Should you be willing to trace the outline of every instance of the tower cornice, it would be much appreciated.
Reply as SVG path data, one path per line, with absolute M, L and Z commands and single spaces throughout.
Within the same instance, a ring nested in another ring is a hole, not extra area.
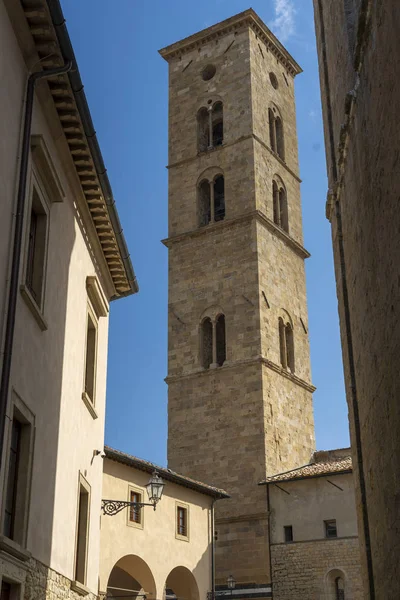
M 272 221 L 260 210 L 254 210 L 233 218 L 210 224 L 204 227 L 193 229 L 162 240 L 162 243 L 168 248 L 175 244 L 187 239 L 201 236 L 210 233 L 234 226 L 238 223 L 255 219 L 276 235 L 297 254 L 302 258 L 305 259 L 310 257 L 310 253 L 300 244 L 281 228 Z
M 258 356 L 249 359 L 226 362 L 221 369 L 236 369 L 255 364 L 260 364 L 290 380 L 296 385 L 312 393 L 317 389 L 312 383 L 306 381 L 277 364 L 263 356 Z M 200 369 L 173 375 L 168 375 L 164 381 L 168 384 L 184 379 L 196 377 L 209 376 L 209 375 L 220 371 L 220 369 L 214 370 L 205 369 Z
M 281 43 L 265 24 L 252 8 L 245 11 L 183 39 L 160 50 L 159 51 L 160 55 L 168 62 L 183 55 L 212 41 L 220 38 L 228 33 L 233 33 L 247 26 L 252 29 L 255 33 L 264 43 L 270 52 L 272 52 L 285 68 L 293 77 L 302 72 L 302 69 Z

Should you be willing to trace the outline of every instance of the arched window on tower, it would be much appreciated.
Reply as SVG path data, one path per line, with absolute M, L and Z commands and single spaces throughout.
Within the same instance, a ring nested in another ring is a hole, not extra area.
M 212 141 L 213 147 L 216 147 L 223 144 L 223 106 L 222 102 L 218 102 L 214 104 L 212 111 Z
M 341 577 L 337 577 L 335 580 L 335 600 L 345 600 L 345 592 L 343 579 Z
M 210 137 L 209 116 L 208 112 L 206 108 L 202 107 L 197 113 L 198 133 L 198 151 L 202 152 L 207 150 L 210 144 Z
M 270 142 L 270 146 L 272 151 L 276 152 L 276 146 L 275 125 L 275 117 L 272 108 L 269 108 L 268 112 L 269 116 L 269 124 Z
M 282 160 L 285 160 L 284 138 L 283 131 L 283 125 L 282 120 L 275 108 L 269 108 L 268 112 L 269 120 L 270 146 L 272 151 L 276 153 Z
M 216 322 L 216 361 L 219 366 L 223 365 L 226 359 L 226 347 L 225 324 L 225 315 L 219 315 Z
M 288 214 L 287 198 L 286 191 L 282 184 L 280 184 L 273 180 L 273 214 L 274 222 L 280 227 L 287 232 L 289 231 Z
M 223 135 L 224 131 L 223 124 L 223 103 L 219 101 L 213 104 L 208 106 L 208 108 L 204 107 L 200 108 L 197 114 L 198 132 L 198 152 L 204 152 L 217 147 L 223 144 Z
M 212 322 L 210 318 L 206 317 L 201 324 L 201 353 L 202 365 L 205 369 L 209 368 L 213 361 L 213 326 Z
M 285 160 L 284 144 L 283 127 L 282 121 L 280 117 L 278 115 L 275 119 L 276 142 L 276 151 L 279 157 L 283 160 Z
M 222 221 L 225 217 L 225 202 L 224 177 L 221 173 L 214 176 L 212 170 L 208 177 L 206 176 L 198 185 L 197 193 L 198 201 L 198 221 L 200 227 L 205 226 L 212 222 Z
M 287 322 L 285 323 L 281 316 L 278 321 L 279 329 L 280 359 L 282 367 L 285 369 L 289 369 L 293 374 L 295 370 L 294 342 L 293 329 L 291 323 Z
M 282 367 L 286 369 L 287 367 L 287 355 L 286 344 L 285 325 L 282 318 L 279 318 L 279 331 L 280 353 L 280 359 Z
M 209 224 L 211 220 L 211 195 L 210 182 L 207 180 L 202 180 L 198 187 L 198 194 L 199 216 L 199 225 L 204 226 Z
M 291 324 L 287 323 L 285 327 L 286 341 L 287 362 L 287 366 L 293 374 L 295 370 L 294 349 L 293 330 Z
M 224 178 L 221 174 L 215 178 L 213 185 L 214 191 L 214 220 L 217 221 L 223 220 L 225 216 L 225 206 L 224 183 Z
M 206 315 L 201 322 L 200 329 L 200 361 L 204 369 L 222 367 L 226 360 L 226 333 L 225 316 L 218 307 L 214 307 L 206 311 Z

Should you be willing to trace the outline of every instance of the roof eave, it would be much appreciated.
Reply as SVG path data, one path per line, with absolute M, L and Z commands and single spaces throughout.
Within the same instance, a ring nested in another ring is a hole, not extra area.
M 218 499 L 225 499 L 231 497 L 223 490 L 206 485 L 169 470 L 165 467 L 161 467 L 152 463 L 127 454 L 109 447 L 105 445 L 104 449 L 106 456 L 109 460 L 123 464 L 131 468 L 151 473 L 155 468 L 164 479 L 171 482 L 193 490 L 199 493 Z
M 259 482 L 258 485 L 265 485 L 279 483 L 286 483 L 303 480 L 312 479 L 323 477 L 331 477 L 336 475 L 340 475 L 352 473 L 354 469 L 346 469 L 339 471 L 335 471 L 327 473 L 321 473 L 301 476 L 295 477 L 288 479 L 284 479 L 264 480 Z

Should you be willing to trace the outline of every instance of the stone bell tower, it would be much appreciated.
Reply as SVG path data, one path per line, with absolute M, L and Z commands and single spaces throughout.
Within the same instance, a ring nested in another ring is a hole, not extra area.
M 304 259 L 309 256 L 303 245 L 293 77 L 302 70 L 256 14 L 250 9 L 159 51 L 169 64 L 169 237 L 164 242 L 169 251 L 169 277 L 168 410 L 169 420 L 168 459 L 170 468 L 225 489 L 232 498 L 216 504 L 216 561 L 217 583 L 223 586 L 231 573 L 237 581 L 235 598 L 270 597 L 270 575 L 268 549 L 268 522 L 265 491 L 256 484 L 268 474 L 285 471 L 308 462 L 314 447 L 314 434 Z

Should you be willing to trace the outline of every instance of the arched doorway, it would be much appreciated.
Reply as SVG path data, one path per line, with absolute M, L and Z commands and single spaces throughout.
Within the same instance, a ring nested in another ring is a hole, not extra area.
M 156 587 L 153 575 L 147 563 L 137 555 L 126 555 L 115 564 L 110 574 L 107 585 L 107 600 L 115 599 L 122 600 L 144 600 L 144 596 L 150 600 L 156 600 Z
M 199 592 L 196 580 L 194 576 L 190 570 L 182 566 L 178 566 L 173 569 L 167 577 L 165 586 L 166 592 L 166 600 L 199 600 Z

